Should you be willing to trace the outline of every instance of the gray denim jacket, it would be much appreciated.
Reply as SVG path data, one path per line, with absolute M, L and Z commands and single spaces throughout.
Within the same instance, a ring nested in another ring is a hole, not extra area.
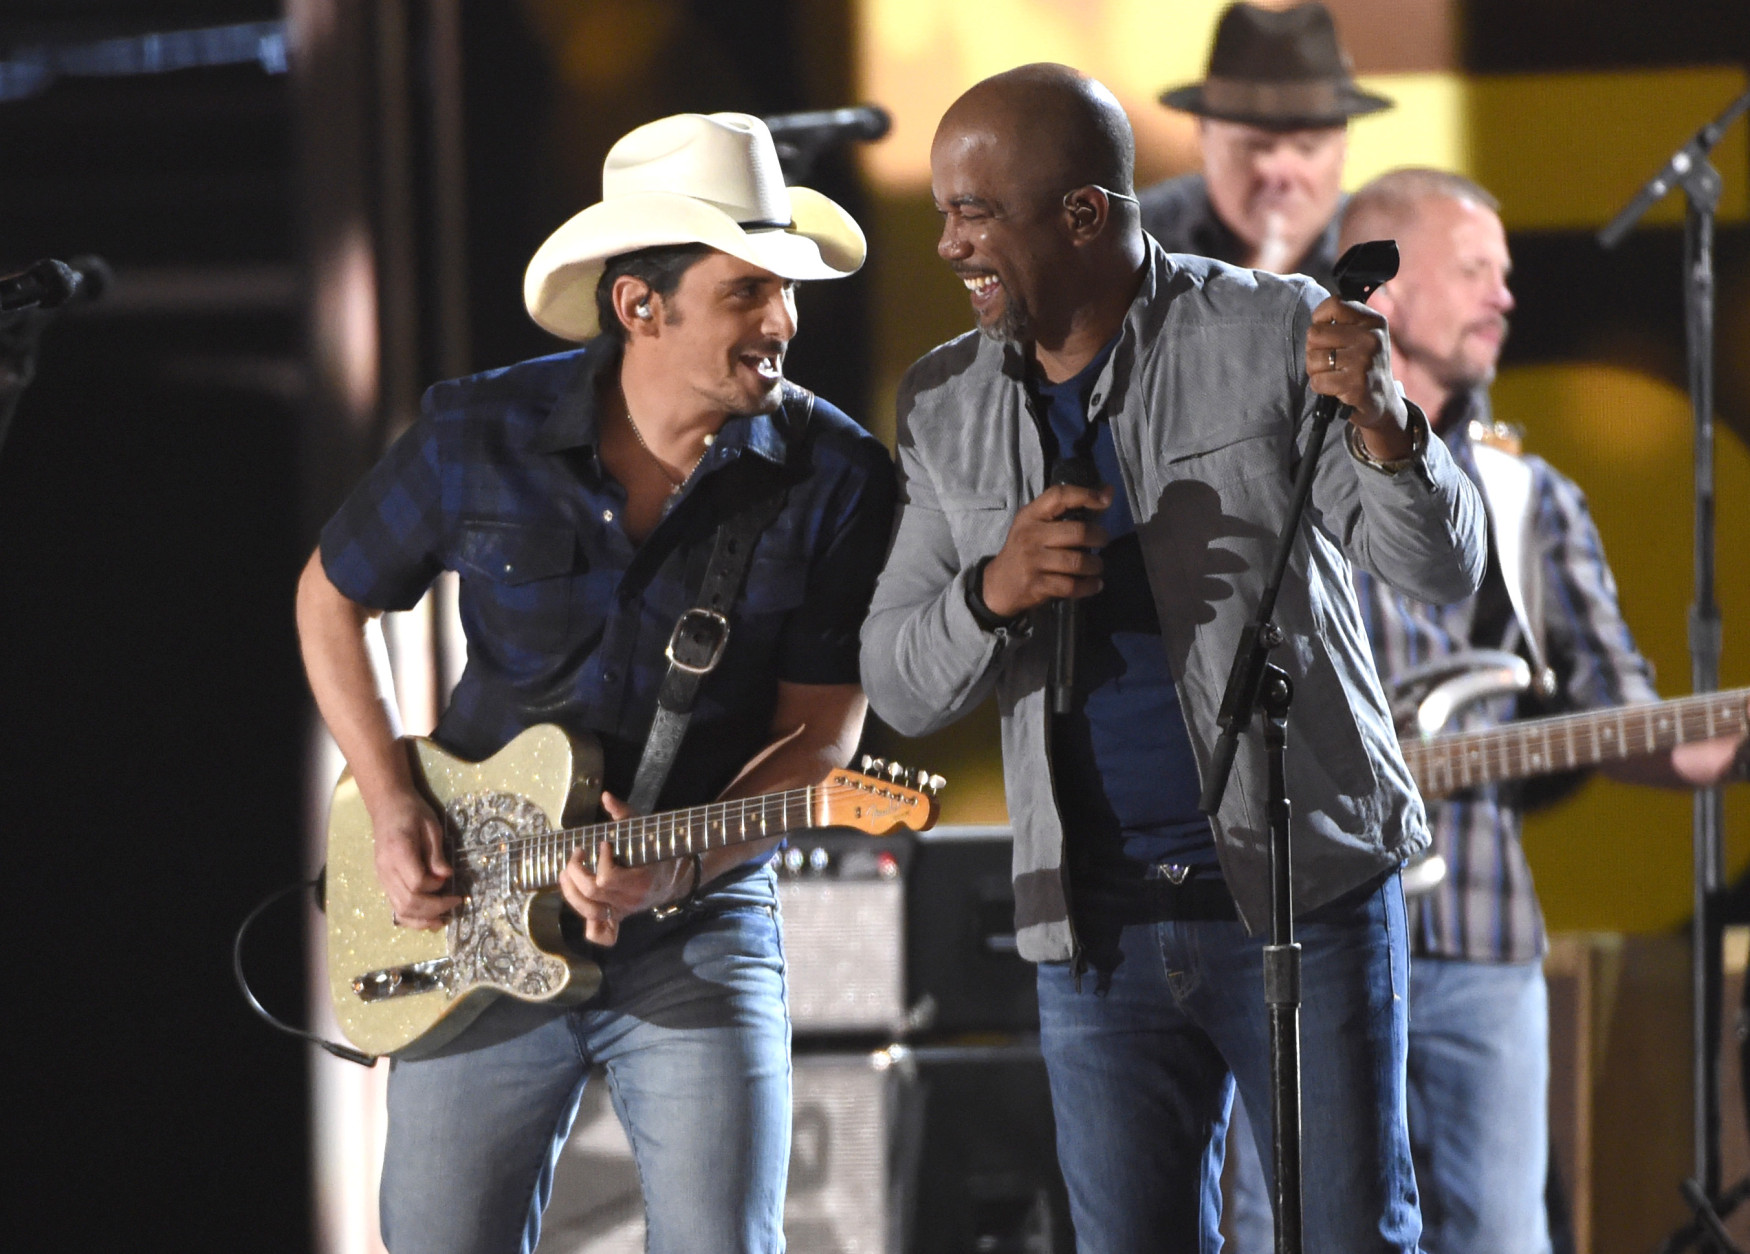
M 1325 294 L 1307 279 L 1271 276 L 1163 251 L 1152 241 L 1141 288 L 1090 398 L 1090 415 L 1108 420 L 1199 771 L 1206 770 L 1216 737 L 1216 717 L 1237 638 L 1257 603 L 1290 501 L 1292 472 L 1316 397 L 1307 386 L 1303 350 L 1312 310 Z M 986 631 L 973 619 L 964 594 L 969 568 L 1001 548 L 1015 513 L 1045 487 L 1044 453 L 1027 401 L 1020 351 L 970 333 L 935 349 L 910 368 L 898 396 L 901 503 L 892 546 L 862 633 L 862 681 L 876 713 L 904 735 L 924 735 L 955 721 L 995 690 L 1001 717 L 1007 802 L 1015 836 L 1013 869 L 1019 951 L 1034 962 L 1067 960 L 1076 948 L 1064 879 L 1064 832 L 1051 777 L 1046 701 L 1049 632 Z M 1350 558 L 1413 597 L 1440 604 L 1470 596 L 1482 581 L 1486 550 L 1482 503 L 1439 439 L 1429 439 L 1418 465 L 1394 475 L 1361 465 L 1346 451 L 1342 422 L 1333 423 L 1274 618 L 1286 638 L 1271 655 L 1295 683 L 1287 749 L 1297 909 L 1310 911 L 1397 864 L 1429 843 L 1424 808 L 1401 756 L 1352 590 Z M 1256 718 L 1241 743 L 1214 830 L 1222 870 L 1248 927 L 1257 932 L 1269 916 L 1266 762 Z

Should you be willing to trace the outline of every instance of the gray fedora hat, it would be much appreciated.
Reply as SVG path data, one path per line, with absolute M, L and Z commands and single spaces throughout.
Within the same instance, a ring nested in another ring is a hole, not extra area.
M 1201 116 L 1277 129 L 1342 125 L 1349 117 L 1392 108 L 1393 100 L 1361 90 L 1354 81 L 1329 11 L 1315 0 L 1284 10 L 1265 9 L 1243 1 L 1226 8 L 1217 25 L 1204 82 L 1169 89 L 1159 97 L 1163 105 Z

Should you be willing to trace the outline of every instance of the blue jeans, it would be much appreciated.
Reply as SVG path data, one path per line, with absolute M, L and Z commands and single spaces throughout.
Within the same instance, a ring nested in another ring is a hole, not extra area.
M 1418 956 L 1412 964 L 1408 1069 L 1408 1121 L 1424 1222 L 1423 1245 L 1430 1254 L 1548 1254 L 1550 1246 L 1545 1195 L 1547 1164 L 1547 991 L 1540 963 L 1490 964 Z M 1268 1254 L 1273 1242 L 1267 1184 L 1253 1148 L 1233 1141 L 1229 1227 L 1238 1254 Z
M 603 954 L 604 985 L 591 1000 L 566 1012 L 501 998 L 438 1055 L 393 1063 L 388 1090 L 389 1121 L 380 1203 L 384 1241 L 395 1254 L 506 1254 L 533 1249 L 559 1157 L 592 1065 L 604 1066 L 613 1104 L 628 1135 L 643 1187 L 651 1253 L 783 1251 L 782 1212 L 789 1151 L 790 1035 L 772 872 L 768 869 L 710 893 L 698 917 L 664 924 L 642 915 L 626 922 L 618 945 Z
M 1103 965 L 1084 972 L 1078 989 L 1068 963 L 1041 965 L 1038 976 L 1042 1047 L 1050 1078 L 1059 1154 L 1080 1249 L 1085 1254 L 1128 1254 L 1147 1250 L 1219 1252 L 1220 1179 L 1225 1131 L 1235 1084 L 1253 1110 L 1269 1110 L 1269 1029 L 1260 968 L 1264 938 L 1250 938 L 1238 922 L 1129 923 Z M 1404 1105 L 1407 971 L 1406 926 L 1401 888 L 1395 874 L 1307 914 L 1295 926 L 1303 950 L 1301 1027 L 1304 1249 L 1310 1254 L 1414 1252 L 1420 1228 Z M 1260 1152 L 1270 1161 L 1268 1120 L 1260 1130 Z
M 1547 990 L 1540 962 L 1497 964 L 1418 957 L 1412 970 L 1409 1072 L 1409 1116 L 1417 1175 L 1422 1191 L 1429 1254 L 1548 1254 L 1550 1243 L 1546 1211 L 1548 1044 Z

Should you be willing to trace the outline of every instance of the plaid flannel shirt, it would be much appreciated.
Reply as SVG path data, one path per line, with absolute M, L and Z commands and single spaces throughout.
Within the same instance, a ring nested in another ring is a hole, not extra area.
M 1557 677 L 1560 709 L 1586 709 L 1656 699 L 1650 664 L 1639 654 L 1619 608 L 1615 583 L 1581 489 L 1538 457 L 1527 457 L 1536 501 L 1525 549 L 1542 584 L 1542 625 L 1549 662 Z M 1477 961 L 1516 962 L 1540 959 L 1546 946 L 1543 920 L 1521 842 L 1521 792 L 1510 786 L 1489 786 L 1428 804 L 1434 850 L 1448 863 L 1446 877 L 1421 902 L 1412 938 L 1417 954 Z M 1487 601 L 1500 579 L 1493 569 L 1480 596 L 1442 607 L 1416 602 L 1359 570 L 1355 580 L 1364 622 L 1382 675 L 1388 679 L 1424 662 L 1474 648 L 1522 649 L 1522 632 L 1503 602 L 1490 613 Z M 1491 423 L 1487 396 L 1481 392 L 1459 398 L 1444 437 L 1458 464 L 1476 481 L 1479 473 L 1469 448 L 1471 422 Z M 1515 718 L 1553 712 L 1522 699 L 1503 697 L 1475 704 L 1452 730 L 1476 731 Z
M 636 547 L 617 523 L 626 496 L 597 457 L 595 380 L 618 362 L 618 346 L 600 338 L 583 348 L 432 387 L 420 418 L 366 477 L 322 532 L 325 572 L 340 591 L 363 606 L 394 610 L 412 606 L 441 570 L 457 571 L 468 661 L 434 737 L 467 758 L 487 757 L 527 726 L 547 721 L 596 734 L 604 747 L 606 787 L 624 797 L 629 789 L 668 663 L 663 652 L 678 618 L 693 602 L 722 515 L 777 479 L 788 485 L 783 510 L 762 535 L 734 612 L 726 655 L 704 685 L 662 801 L 664 809 L 710 800 L 768 740 L 778 681 L 829 685 L 858 681 L 858 634 L 888 537 L 896 489 L 884 447 L 835 408 L 819 400 L 805 434 L 770 415 L 731 417 L 651 535 Z

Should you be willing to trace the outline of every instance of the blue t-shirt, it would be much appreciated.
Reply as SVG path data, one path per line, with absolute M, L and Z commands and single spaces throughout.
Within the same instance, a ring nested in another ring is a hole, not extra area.
M 1128 878 L 1159 862 L 1216 870 L 1216 855 L 1209 821 L 1198 809 L 1200 785 L 1128 501 L 1121 480 L 1109 424 L 1087 422 L 1087 399 L 1113 347 L 1114 339 L 1077 376 L 1056 385 L 1035 376 L 1033 396 L 1056 441 L 1058 454 L 1090 456 L 1103 482 L 1116 485 L 1112 503 L 1098 520 L 1110 539 L 1101 553 L 1104 563 L 1103 590 L 1081 602 L 1075 700 L 1070 713 L 1052 719 L 1053 776 L 1070 841 L 1071 870 Z

